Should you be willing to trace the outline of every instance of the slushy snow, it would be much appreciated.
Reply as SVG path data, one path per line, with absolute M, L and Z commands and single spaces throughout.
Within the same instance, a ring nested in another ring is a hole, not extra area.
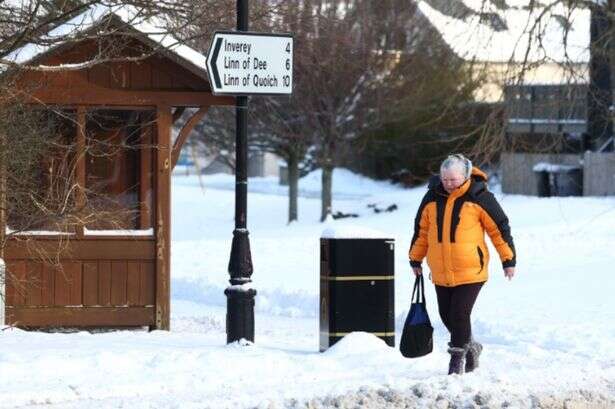
M 324 231 L 377 231 L 396 241 L 395 268 L 397 342 L 409 306 L 412 281 L 407 255 L 415 214 L 426 187 L 406 190 L 337 169 L 333 178 L 333 210 L 359 214 L 359 218 L 328 221 L 327 227 L 318 222 L 320 210 L 318 171 L 300 180 L 299 221 L 287 225 L 287 188 L 278 185 L 274 178 L 250 179 L 248 222 L 254 267 L 252 288 L 256 288 L 256 342 L 226 345 L 224 289 L 229 285 L 227 269 L 233 229 L 234 177 L 227 175 L 205 176 L 203 190 L 196 177 L 174 176 L 173 190 L 171 331 L 134 331 L 57 333 L 27 332 L 7 327 L 0 331 L 0 408 L 263 408 L 478 408 L 615 408 L 615 280 L 612 273 L 615 260 L 615 198 L 542 198 L 506 195 L 494 190 L 509 217 L 518 255 L 517 276 L 511 281 L 505 280 L 497 254 L 491 245 L 490 279 L 481 292 L 473 314 L 473 335 L 485 346 L 478 371 L 461 376 L 447 376 L 446 332 L 439 319 L 433 285 L 426 283 L 427 306 L 435 328 L 433 353 L 419 359 L 406 359 L 379 339 L 365 332 L 354 332 L 324 353 L 318 352 L 319 240 Z M 369 203 L 384 208 L 396 203 L 398 211 L 375 214 Z

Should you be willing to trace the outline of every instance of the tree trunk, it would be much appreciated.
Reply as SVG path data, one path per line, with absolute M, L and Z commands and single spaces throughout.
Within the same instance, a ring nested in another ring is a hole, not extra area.
M 287 160 L 288 172 L 289 196 L 289 204 L 288 223 L 298 220 L 298 189 L 299 169 L 298 167 L 299 163 L 298 156 L 295 152 L 291 152 Z
M 321 213 L 321 223 L 326 219 L 328 214 L 331 214 L 332 198 L 332 181 L 333 165 L 327 164 L 322 167 L 322 176 Z
M 6 266 L 4 263 L 4 251 L 6 243 L 7 205 L 7 165 L 6 160 L 7 156 L 6 151 L 6 136 L 1 129 L 0 132 L 0 264 L 4 264 L 0 269 L 0 325 L 4 325 L 6 321 L 5 313 L 6 293 Z
M 6 135 L 0 131 L 0 259 L 4 258 L 4 251 L 6 239 L 6 232 L 7 216 L 6 209 L 7 183 L 6 144 Z M 4 281 L 4 277 L 0 277 L 0 283 Z M 1 325 L 4 322 L 0 322 Z

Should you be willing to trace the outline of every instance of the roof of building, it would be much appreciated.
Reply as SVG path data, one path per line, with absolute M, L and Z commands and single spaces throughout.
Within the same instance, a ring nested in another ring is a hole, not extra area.
M 9 54 L 4 58 L 7 62 L 21 65 L 34 64 L 41 56 L 46 55 L 72 40 L 79 39 L 81 35 L 103 23 L 113 16 L 120 19 L 124 23 L 141 34 L 152 45 L 158 46 L 160 50 L 168 55 L 191 71 L 206 79 L 206 56 L 183 43 L 171 34 L 161 19 L 147 16 L 140 10 L 132 6 L 124 5 L 117 6 L 95 5 L 75 17 L 51 30 L 40 42 L 27 44 Z
M 582 8 L 569 8 L 558 2 L 546 7 L 528 8 L 528 1 L 514 0 L 499 1 L 489 0 L 461 0 L 462 13 L 445 14 L 447 10 L 438 10 L 432 6 L 438 2 L 421 0 L 417 4 L 420 11 L 440 33 L 443 39 L 458 56 L 466 60 L 489 62 L 528 62 L 585 63 L 589 62 L 590 24 L 590 10 Z

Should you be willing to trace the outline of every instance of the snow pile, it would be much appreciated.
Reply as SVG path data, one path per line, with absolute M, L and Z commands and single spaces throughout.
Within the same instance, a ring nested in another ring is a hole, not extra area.
M 345 358 L 350 357 L 355 358 L 358 356 L 369 354 L 385 354 L 396 353 L 381 339 L 369 333 L 363 332 L 353 332 L 343 338 L 323 353 L 327 356 L 338 358 Z
M 307 401 L 300 401 L 292 399 L 280 404 L 271 403 L 258 405 L 258 409 L 269 409 L 283 408 L 296 409 L 353 408 L 388 409 L 427 408 L 516 408 L 520 409 L 541 408 L 548 409 L 573 408 L 612 409 L 615 405 L 615 400 L 599 394 L 584 390 L 575 391 L 564 396 L 538 395 L 522 396 L 503 390 L 498 395 L 467 387 L 455 396 L 446 395 L 440 392 L 451 388 L 451 382 L 446 381 L 436 382 L 435 384 L 417 383 L 409 391 L 401 392 L 386 386 L 379 388 L 361 387 L 358 391 L 336 396 L 314 398 Z

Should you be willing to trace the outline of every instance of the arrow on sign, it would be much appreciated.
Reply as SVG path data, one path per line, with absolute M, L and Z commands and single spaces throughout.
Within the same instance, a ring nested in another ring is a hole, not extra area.
M 216 89 L 217 88 L 221 88 L 222 86 L 221 85 L 219 73 L 216 63 L 217 63 L 218 56 L 222 42 L 222 38 L 217 38 L 215 44 L 213 53 L 212 58 L 212 72 L 214 79 Z

